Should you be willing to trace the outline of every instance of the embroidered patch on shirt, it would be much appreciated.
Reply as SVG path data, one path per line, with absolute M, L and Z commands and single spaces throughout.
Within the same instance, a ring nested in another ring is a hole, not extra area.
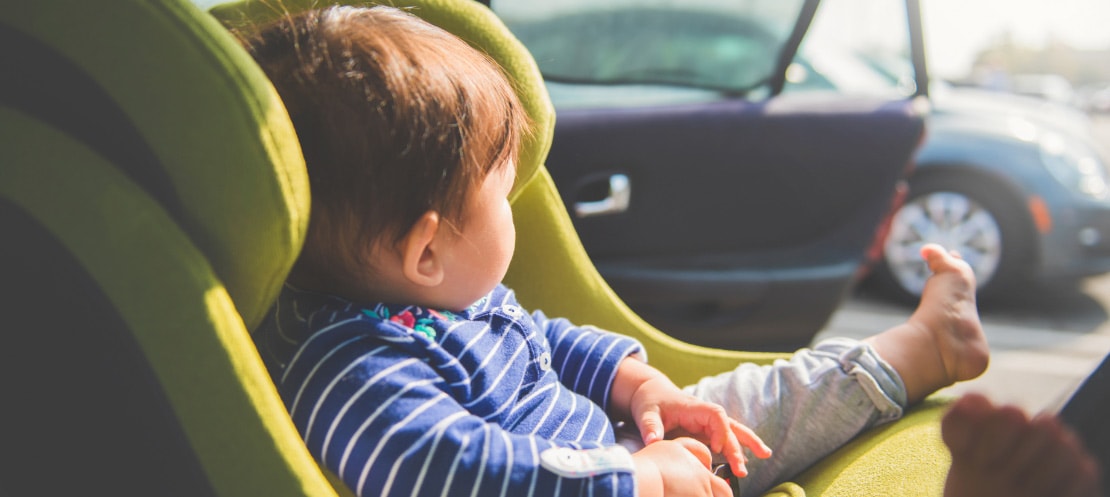
M 541 463 L 544 468 L 560 476 L 570 478 L 580 478 L 592 476 L 601 473 L 620 471 L 634 472 L 634 463 L 631 455 L 628 450 L 620 446 L 612 446 L 603 448 L 580 450 L 565 447 L 547 449 L 540 454 Z
M 434 310 L 416 308 L 417 315 L 409 308 L 391 316 L 388 307 L 380 306 L 373 310 L 363 308 L 362 313 L 369 317 L 396 323 L 416 333 L 423 335 L 430 340 L 434 340 L 438 334 L 432 326 L 436 320 L 451 322 L 457 320 L 457 316 L 447 311 L 438 312 Z

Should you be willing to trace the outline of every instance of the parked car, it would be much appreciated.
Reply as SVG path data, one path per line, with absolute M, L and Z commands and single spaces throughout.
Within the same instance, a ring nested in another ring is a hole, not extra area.
M 1085 124 L 1084 118 L 1054 122 L 1041 103 L 991 94 L 960 94 L 967 90 L 954 90 L 951 95 L 935 92 L 936 109 L 929 119 L 930 132 L 916 159 L 917 169 L 911 180 L 910 198 L 896 215 L 877 275 L 897 284 L 887 287 L 913 295 L 919 294 L 923 274 L 908 257 L 923 241 L 938 241 L 961 252 L 975 269 L 983 298 L 1006 297 L 1034 282 L 1072 282 L 1081 278 L 1110 271 L 1110 192 L 1105 159 L 1091 139 L 1090 131 L 1076 131 Z M 1000 107 L 993 113 L 984 107 Z
M 1088 112 L 1097 114 L 1110 113 L 1110 84 L 1105 83 L 1090 85 L 1083 88 L 1081 94 L 1081 107 Z
M 926 139 L 917 153 L 908 198 L 895 214 L 871 281 L 892 296 L 907 301 L 916 300 L 930 272 L 917 255 L 923 243 L 936 242 L 959 251 L 975 270 L 982 298 L 1003 298 L 1038 281 L 1068 282 L 1110 270 L 1110 190 L 1105 161 L 1095 143 L 1087 116 L 1073 107 L 1036 98 L 974 88 L 954 87 L 935 80 L 930 86 L 931 109 Z M 898 70 L 861 54 L 831 53 L 827 46 L 802 46 L 786 93 L 823 90 L 849 94 L 885 85 L 894 92 L 905 86 Z
M 1077 93 L 1069 80 L 1058 74 L 1017 74 L 1010 77 L 1010 91 L 1017 94 L 1041 99 L 1061 105 L 1073 106 L 1079 103 L 1079 98 Z
M 629 1 L 616 6 L 581 0 L 550 1 L 494 0 L 491 5 L 538 61 L 557 112 L 555 138 L 547 163 L 585 247 L 606 280 L 636 312 L 661 329 L 689 342 L 718 347 L 750 349 L 791 349 L 808 344 L 845 297 L 891 209 L 923 132 L 924 113 L 911 95 L 779 95 L 792 54 L 805 35 L 817 2 Z M 906 3 L 888 1 L 900 15 L 900 29 L 909 44 Z

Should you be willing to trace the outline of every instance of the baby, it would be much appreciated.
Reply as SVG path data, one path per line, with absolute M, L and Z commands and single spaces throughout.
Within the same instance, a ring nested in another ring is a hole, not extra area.
M 500 284 L 514 251 L 515 231 L 508 196 L 515 179 L 514 159 L 529 125 L 511 85 L 494 62 L 459 39 L 407 13 L 389 7 L 337 7 L 299 14 L 262 28 L 244 42 L 275 85 L 294 122 L 308 166 L 312 193 L 312 214 L 304 249 L 278 302 L 254 337 L 291 415 L 312 454 L 359 495 L 731 495 L 729 483 L 710 472 L 714 454 L 726 460 L 745 494 L 757 494 L 801 471 L 868 428 L 898 418 L 905 408 L 940 388 L 978 376 L 987 366 L 988 350 L 975 307 L 973 274 L 966 262 L 934 245 L 921 251 L 933 272 L 918 308 L 906 322 L 860 342 L 833 338 L 769 366 L 745 365 L 682 390 L 645 362 L 641 345 L 627 337 L 521 309 L 511 290 Z M 621 424 L 634 433 L 631 452 L 616 441 Z

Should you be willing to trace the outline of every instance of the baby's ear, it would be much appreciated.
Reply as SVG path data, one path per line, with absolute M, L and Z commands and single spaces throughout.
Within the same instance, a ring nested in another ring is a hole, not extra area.
M 440 224 L 440 218 L 437 212 L 431 210 L 424 213 L 412 226 L 400 242 L 400 247 L 402 259 L 402 271 L 405 277 L 415 284 L 421 286 L 435 286 L 442 282 L 444 275 L 443 255 L 438 252 L 437 247 L 434 243 Z

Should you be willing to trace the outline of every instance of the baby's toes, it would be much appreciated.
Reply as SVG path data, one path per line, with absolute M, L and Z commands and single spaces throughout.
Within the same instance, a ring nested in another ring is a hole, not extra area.
M 922 247 L 920 253 L 930 268 L 935 273 L 953 270 L 958 270 L 964 266 L 971 267 L 959 255 L 946 249 L 939 244 L 929 243 Z

